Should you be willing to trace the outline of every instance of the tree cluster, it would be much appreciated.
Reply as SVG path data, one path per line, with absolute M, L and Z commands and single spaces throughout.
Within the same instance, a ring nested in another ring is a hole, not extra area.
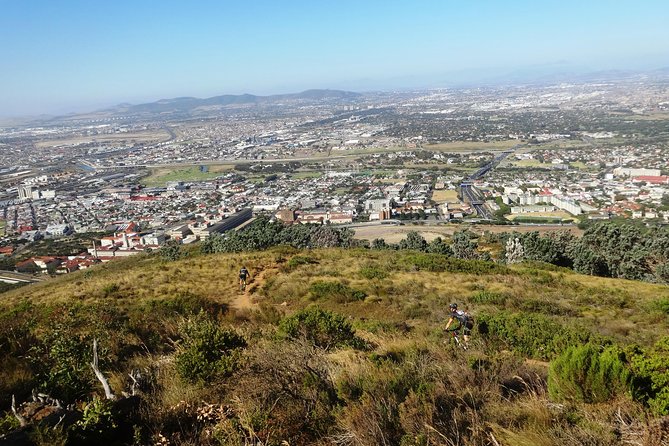
M 524 260 L 539 261 L 573 269 L 578 272 L 591 275 L 669 283 L 669 231 L 664 228 L 647 228 L 626 224 L 607 222 L 588 227 L 580 239 L 567 231 L 541 235 L 536 231 L 523 234 L 513 233 L 507 235 L 507 239 L 518 239 L 522 248 Z
M 337 228 L 325 225 L 321 226 L 311 225 L 295 225 L 287 226 L 278 221 L 273 221 L 265 217 L 260 217 L 242 231 L 228 233 L 224 235 L 213 235 L 202 243 L 201 249 L 204 253 L 227 252 L 237 252 L 257 250 L 262 250 L 279 245 L 288 245 L 300 249 L 309 248 L 352 247 L 358 244 L 353 238 L 353 231 L 346 228 Z

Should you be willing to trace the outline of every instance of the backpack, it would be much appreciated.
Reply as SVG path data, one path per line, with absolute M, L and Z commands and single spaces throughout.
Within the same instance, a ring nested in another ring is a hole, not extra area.
M 474 321 L 472 316 L 467 312 L 463 310 L 459 310 L 458 313 L 459 317 L 457 318 L 460 323 L 465 327 L 468 329 L 472 329 L 474 325 Z
M 464 312 L 465 320 L 465 327 L 471 330 L 474 326 L 474 318 L 468 312 Z

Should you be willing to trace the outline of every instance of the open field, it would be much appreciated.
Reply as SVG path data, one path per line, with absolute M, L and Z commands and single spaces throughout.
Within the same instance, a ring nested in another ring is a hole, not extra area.
M 43 140 L 36 143 L 36 147 L 41 148 L 63 146 L 69 146 L 88 143 L 121 143 L 125 142 L 132 143 L 153 143 L 167 141 L 172 137 L 164 130 L 158 129 L 146 132 L 124 133 L 105 135 L 81 136 L 68 138 Z
M 522 233 L 536 231 L 541 233 L 567 230 L 579 235 L 583 232 L 575 226 L 547 225 L 534 226 L 514 225 L 495 225 L 463 224 L 457 225 L 453 224 L 440 226 L 431 226 L 413 225 L 409 224 L 404 226 L 384 225 L 357 227 L 353 228 L 355 232 L 355 239 L 373 240 L 380 237 L 389 243 L 397 243 L 406 237 L 407 232 L 415 231 L 422 235 L 428 242 L 438 237 L 450 237 L 454 232 L 468 229 L 478 234 L 482 234 L 486 232 L 497 233 L 516 231 Z
M 632 115 L 624 114 L 625 118 L 629 120 L 642 121 L 665 121 L 669 120 L 669 112 L 654 112 L 646 114 L 630 114 Z
M 483 142 L 478 142 L 462 141 L 433 144 L 424 145 L 425 150 L 445 152 L 460 152 L 483 151 L 487 151 L 504 150 L 520 143 L 518 140 L 503 140 L 505 141 Z
M 395 146 L 389 146 L 387 147 L 357 147 L 333 150 L 331 152 L 331 156 L 349 156 L 366 155 L 380 153 L 392 153 L 401 151 L 412 150 L 405 147 Z
M 436 190 L 433 192 L 432 199 L 435 202 L 440 204 L 446 202 L 451 203 L 455 203 L 459 202 L 458 196 L 458 192 L 455 190 L 443 189 L 445 190 Z
M 582 170 L 587 169 L 588 169 L 588 166 L 584 163 L 581 161 L 575 161 L 577 162 L 573 162 L 569 163 L 570 167 Z
M 551 166 L 551 164 L 541 162 L 535 159 L 528 159 L 524 160 L 513 160 L 509 161 L 510 164 L 517 167 L 525 167 L 544 168 L 549 169 Z
M 219 176 L 224 172 L 232 170 L 234 166 L 227 164 L 202 164 L 208 167 L 208 172 L 201 172 L 198 166 L 168 167 L 153 168 L 149 176 L 145 177 L 142 181 L 147 187 L 155 187 L 164 186 L 166 183 L 174 181 L 201 181 L 212 180 Z
M 578 220 L 566 211 L 555 211 L 553 212 L 531 212 L 525 213 L 513 214 L 506 216 L 506 219 L 512 221 L 518 218 L 536 218 L 557 219 L 557 218 L 565 220 L 568 219 L 575 221 Z
M 316 171 L 299 171 L 290 174 L 293 179 L 305 179 L 320 178 L 323 174 L 322 172 Z

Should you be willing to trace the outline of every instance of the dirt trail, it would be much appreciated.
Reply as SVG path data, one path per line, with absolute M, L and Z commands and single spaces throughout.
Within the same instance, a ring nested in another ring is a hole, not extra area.
M 255 293 L 255 290 L 259 289 L 266 281 L 265 277 L 269 272 L 278 270 L 278 267 L 274 266 L 270 266 L 257 270 L 255 273 L 247 283 L 245 291 L 236 295 L 230 304 L 230 307 L 237 310 L 244 309 L 250 309 L 255 308 L 259 305 L 251 299 Z

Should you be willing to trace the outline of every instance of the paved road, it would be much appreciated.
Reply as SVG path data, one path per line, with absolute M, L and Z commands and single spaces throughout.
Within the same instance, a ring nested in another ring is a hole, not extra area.
M 479 193 L 473 185 L 473 181 L 480 179 L 490 171 L 496 167 L 507 157 L 525 144 L 518 144 L 504 151 L 487 164 L 463 180 L 460 186 L 463 201 L 469 202 L 476 211 L 479 216 L 485 219 L 494 219 L 492 214 L 485 205 L 484 197 Z

